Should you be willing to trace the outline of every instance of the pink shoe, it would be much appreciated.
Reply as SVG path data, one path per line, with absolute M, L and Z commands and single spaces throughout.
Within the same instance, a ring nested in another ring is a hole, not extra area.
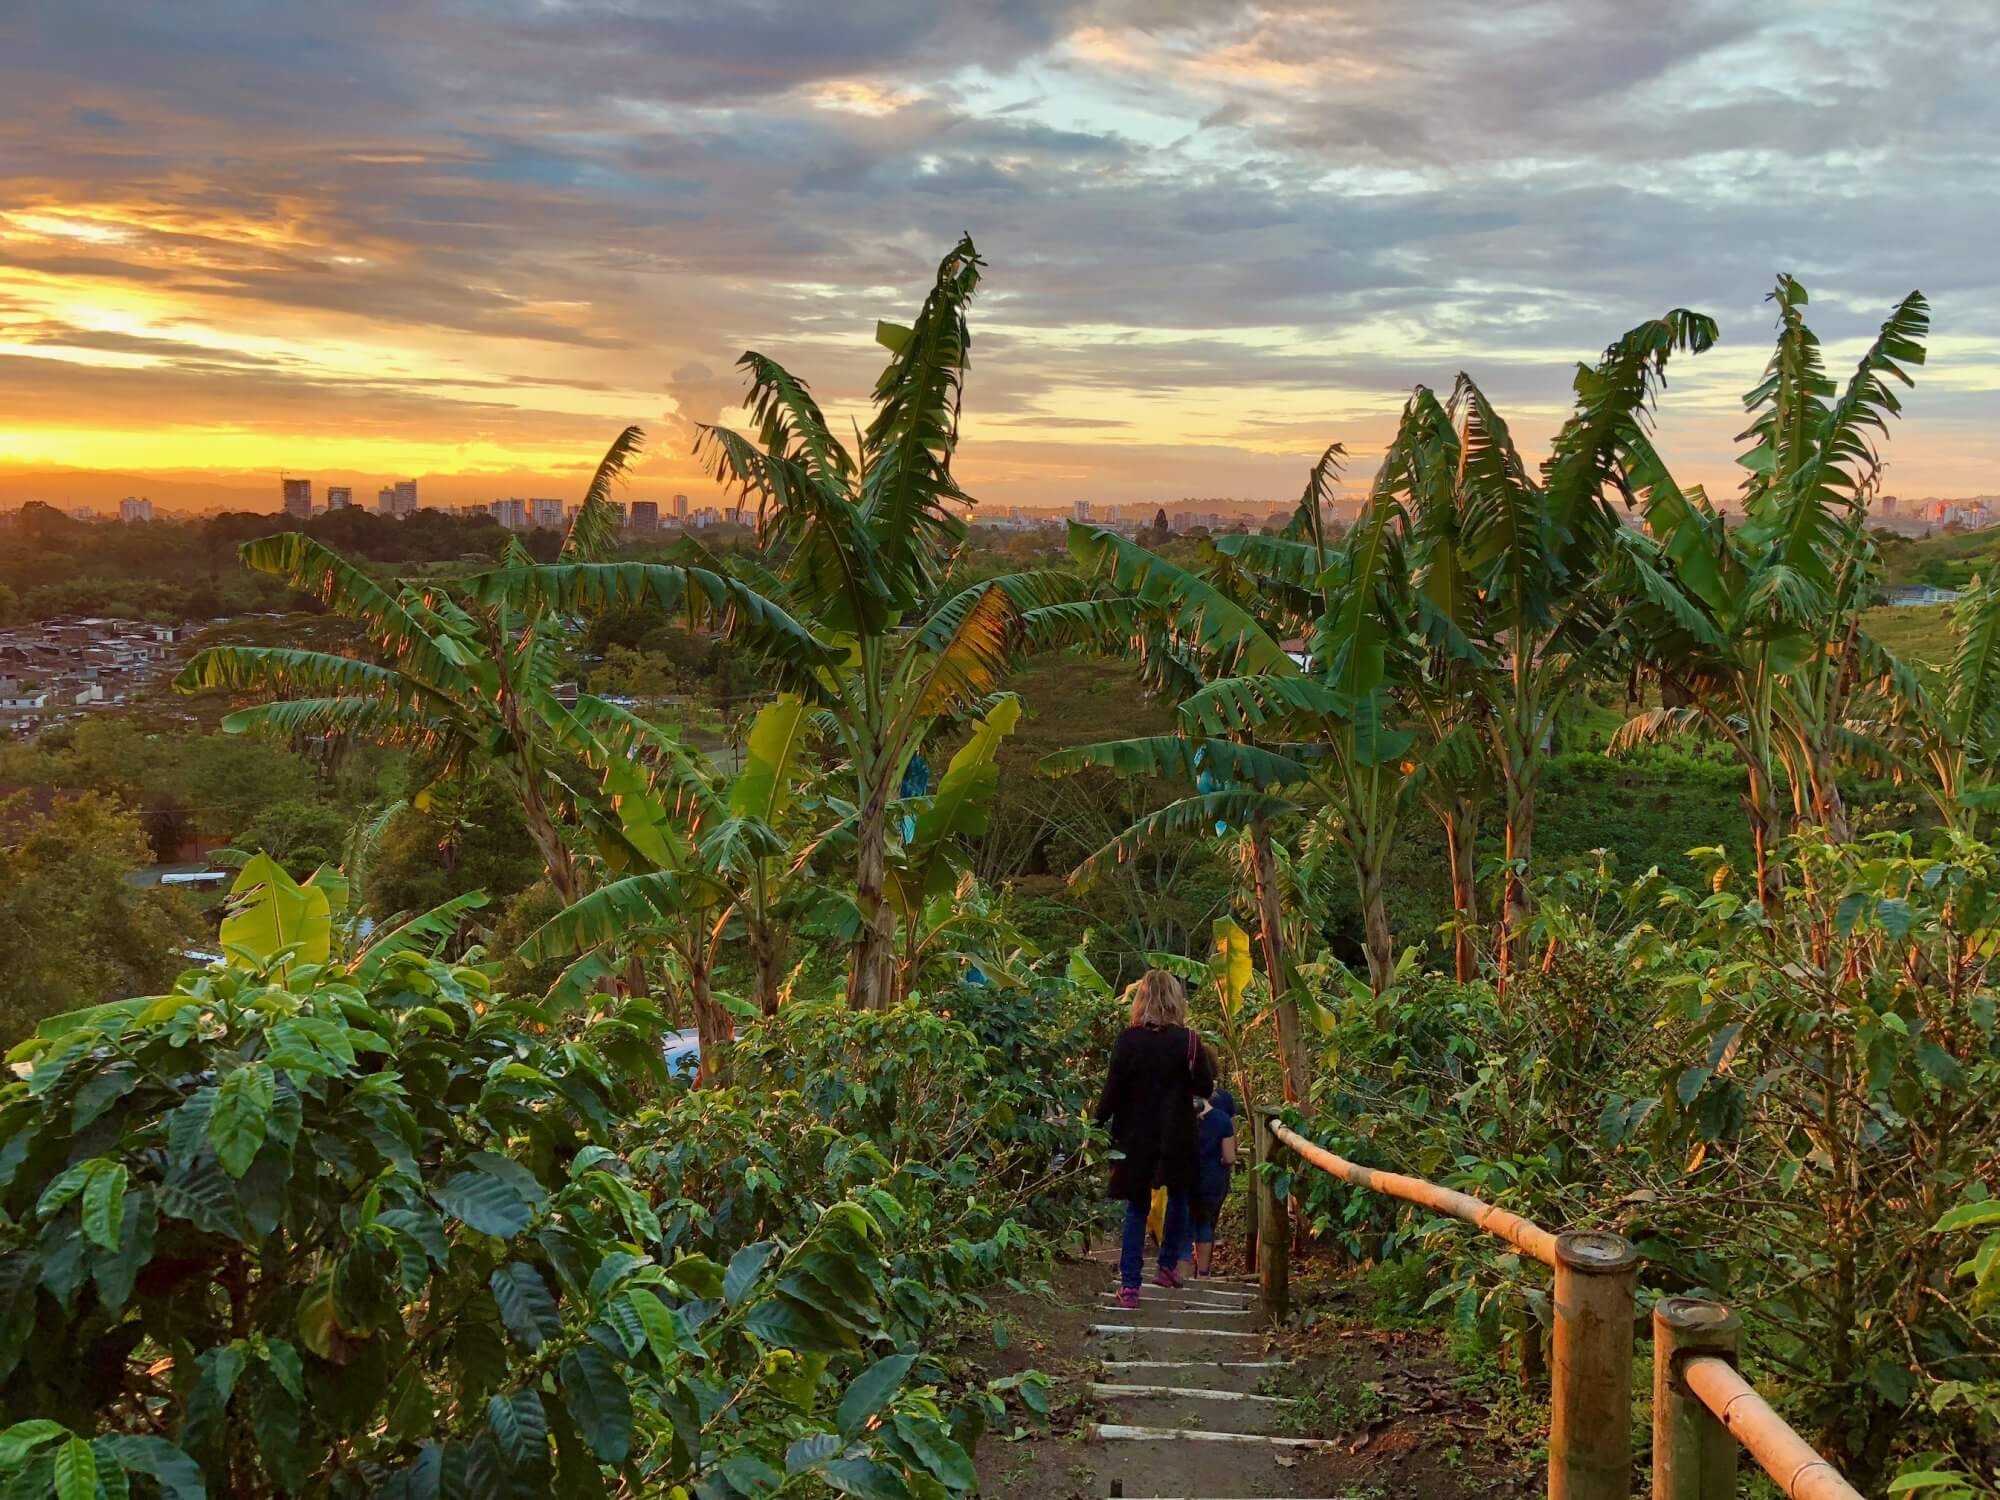
M 1118 1303 L 1122 1310 L 1136 1310 L 1140 1304 L 1140 1290 L 1135 1287 L 1121 1287 L 1118 1296 Z
M 1155 1280 L 1158 1286 L 1169 1289 L 1177 1289 L 1182 1287 L 1184 1283 L 1182 1276 L 1173 1268 L 1163 1266 L 1157 1269 Z

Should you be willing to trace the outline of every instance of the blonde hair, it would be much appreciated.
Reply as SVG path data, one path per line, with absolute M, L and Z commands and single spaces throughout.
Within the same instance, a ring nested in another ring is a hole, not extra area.
M 1169 971 L 1156 968 L 1150 970 L 1133 986 L 1130 1024 L 1160 1027 L 1186 1025 L 1187 998 L 1183 983 Z

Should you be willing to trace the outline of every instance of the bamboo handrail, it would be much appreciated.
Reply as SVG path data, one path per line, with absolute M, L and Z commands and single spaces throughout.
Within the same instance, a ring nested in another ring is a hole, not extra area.
M 1727 1359 L 1708 1354 L 1685 1360 L 1681 1373 L 1686 1385 L 1791 1500 L 1863 1500 L 1861 1495 L 1772 1409 Z
M 1637 1256 L 1629 1242 L 1616 1233 L 1581 1231 L 1554 1234 L 1516 1214 L 1420 1178 L 1360 1166 L 1303 1138 L 1269 1111 L 1258 1110 L 1259 1158 L 1270 1160 L 1267 1144 L 1280 1144 L 1331 1175 L 1356 1186 L 1438 1211 L 1500 1237 L 1553 1270 L 1548 1500 L 1630 1500 L 1632 1479 L 1629 1419 Z M 1267 1301 L 1281 1315 L 1287 1299 L 1288 1270 L 1282 1240 L 1287 1216 L 1282 1201 L 1260 1178 L 1260 1222 L 1267 1219 L 1276 1232 L 1260 1236 L 1260 1282 Z
M 1629 1243 L 1617 1234 L 1578 1232 L 1556 1235 L 1511 1212 L 1427 1180 L 1361 1166 L 1309 1141 L 1281 1122 L 1275 1109 L 1255 1111 L 1263 1131 L 1314 1166 L 1359 1187 L 1437 1210 L 1502 1238 L 1555 1270 L 1554 1365 L 1548 1494 L 1551 1500 L 1622 1500 L 1631 1493 L 1626 1424 L 1631 1388 L 1630 1360 L 1636 1257 Z M 1734 1451 L 1740 1444 L 1792 1500 L 1862 1500 L 1860 1493 L 1773 1410 L 1735 1368 L 1738 1322 L 1723 1306 L 1696 1298 L 1670 1296 L 1656 1306 L 1653 1318 L 1656 1354 L 1654 1500 L 1700 1500 L 1733 1493 Z M 1283 1309 L 1288 1278 L 1282 1242 L 1266 1248 L 1260 1238 L 1260 1271 L 1266 1297 Z M 1282 1201 L 1265 1186 L 1263 1207 L 1281 1237 L 1285 1219 Z
M 1364 1167 L 1310 1142 L 1275 1119 L 1269 1123 L 1272 1134 L 1304 1159 L 1335 1176 L 1355 1185 L 1443 1212 L 1509 1241 L 1524 1253 L 1552 1268 L 1556 1263 L 1556 1235 L 1522 1217 L 1461 1192 L 1410 1176 Z

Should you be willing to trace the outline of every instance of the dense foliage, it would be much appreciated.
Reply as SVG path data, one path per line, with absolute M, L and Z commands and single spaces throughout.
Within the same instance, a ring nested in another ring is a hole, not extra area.
M 1993 958 L 2000 854 L 1963 839 L 1919 855 L 1906 835 L 1883 835 L 1861 846 L 1800 845 L 1791 871 L 1811 892 L 1770 913 L 1751 900 L 1757 871 L 1714 864 L 1711 880 L 1691 888 L 1654 874 L 1628 886 L 1601 869 L 1544 885 L 1534 936 L 1541 962 L 1501 1002 L 1490 987 L 1411 978 L 1377 995 L 1361 987 L 1331 1004 L 1326 1077 L 1313 1121 L 1322 1138 L 1359 1160 L 1453 1181 L 1547 1223 L 1618 1227 L 1641 1246 L 1649 1287 L 1722 1297 L 1745 1317 L 1750 1358 L 1851 1473 L 1876 1475 L 1912 1437 L 1912 1411 L 1974 1465 L 2000 1430 L 1992 1371 L 2000 1346 L 1995 1304 L 1954 1271 L 1975 1256 L 1965 1238 L 1935 1231 L 1960 1205 L 1994 1198 L 2000 1069 Z M 1444 1257 L 1454 1268 L 1444 1285 L 1469 1323 L 1491 1327 L 1538 1283 L 1496 1242 L 1450 1232 L 1315 1175 L 1299 1184 L 1327 1231 L 1356 1255 Z M 1992 1252 L 1967 1272 L 1989 1277 Z
M 438 962 L 394 934 L 350 957 L 306 911 L 317 888 L 276 885 L 235 921 L 232 966 L 187 972 L 171 992 L 61 1018 L 15 1054 L 33 1067 L 0 1097 L 0 1401 L 16 1424 L 0 1436 L 0 1464 L 30 1493 L 149 1479 L 164 1494 L 599 1495 L 615 1473 L 645 1493 L 768 1494 L 822 1482 L 861 1496 L 940 1496 L 973 1486 L 967 1450 L 1008 1390 L 953 1391 L 921 1351 L 925 1332 L 983 1286 L 1029 1269 L 1033 1228 L 1064 1222 L 1086 1180 L 1076 1077 L 1104 1039 L 1103 1012 L 1065 1006 L 1059 990 L 1018 997 L 969 990 L 952 1002 L 965 1020 L 915 1009 L 857 1017 L 800 1006 L 741 1050 L 734 1088 L 658 1091 L 657 1009 L 633 998 L 564 1024 L 533 1000 L 492 993 L 484 969 Z M 1008 1382 L 1030 1409 L 1045 1404 L 1036 1377 Z
M 162 984 L 185 963 L 180 953 L 202 934 L 194 909 L 178 891 L 130 884 L 131 873 L 149 859 L 139 819 L 110 798 L 86 793 L 37 810 L 26 796 L 0 797 L 0 954 L 0 1047 L 19 1041 L 44 1017 L 73 1008 L 79 997 L 121 994 Z
M 746 353 L 748 429 L 702 428 L 697 451 L 758 521 L 740 547 L 622 555 L 609 498 L 643 439 L 618 437 L 564 537 L 438 533 L 464 566 L 383 569 L 431 556 L 362 516 L 243 540 L 262 594 L 311 601 L 317 634 L 206 639 L 177 684 L 285 750 L 207 737 L 195 768 L 140 731 L 84 725 L 0 758 L 40 782 L 113 786 L 146 810 L 205 797 L 241 802 L 228 830 L 259 843 L 215 935 L 227 958 L 156 996 L 46 1022 L 0 1103 L 0 1464 L 26 1493 L 572 1493 L 953 1495 L 973 1486 L 969 1445 L 1011 1393 L 961 1389 L 927 1349 L 983 1286 L 1018 1277 L 1092 1184 L 1080 1107 L 1112 1021 L 1112 984 L 1151 963 L 1181 972 L 1245 1102 L 1281 1098 L 1349 1154 L 1468 1186 L 1554 1224 L 1614 1223 L 1642 1243 L 1649 1291 L 1707 1289 L 1741 1309 L 1772 1392 L 1855 1475 L 1972 1492 L 2000 1425 L 2000 1123 L 1991 962 L 2000 864 L 1980 835 L 2000 792 L 2000 586 L 1974 586 L 1951 614 L 1948 645 L 1905 661 L 1870 629 L 1888 544 L 1866 526 L 1884 433 L 1929 332 L 1921 295 L 1897 303 L 1844 386 L 1827 375 L 1799 283 L 1779 278 L 1775 354 L 1752 392 L 1739 516 L 1676 482 L 1649 437 L 1668 362 L 1708 349 L 1714 323 L 1682 308 L 1637 325 L 1573 372 L 1574 405 L 1534 470 L 1475 380 L 1415 390 L 1352 526 L 1328 515 L 1345 449 L 1329 444 L 1282 528 L 1191 539 L 1072 526 L 1066 560 L 1017 540 L 976 550 L 953 465 L 982 260 L 966 240 L 945 255 L 912 323 L 877 326 L 886 357 L 852 447 L 791 370 Z M 1489 1334 L 1537 1313 L 1532 1279 L 1489 1247 L 1318 1181 L 1300 1184 L 1324 1232 Z M 699 1089 L 661 1080 L 659 1032 L 671 1017 L 698 1033 Z M 93 999 L 149 978 L 92 973 Z

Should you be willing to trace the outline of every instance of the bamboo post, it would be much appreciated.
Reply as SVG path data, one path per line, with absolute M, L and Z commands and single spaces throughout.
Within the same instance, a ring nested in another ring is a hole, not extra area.
M 1273 1191 L 1268 1177 L 1260 1172 L 1256 1179 L 1260 1289 L 1267 1314 L 1274 1322 L 1283 1320 L 1288 1310 L 1288 1295 L 1290 1235 L 1285 1199 Z M 1271 1114 L 1260 1110 L 1255 1116 L 1258 1163 L 1274 1163 L 1278 1160 L 1277 1143 L 1271 1131 Z
M 1260 1160 L 1265 1132 L 1253 1110 L 1249 1114 L 1250 1127 L 1246 1139 L 1239 1142 L 1248 1178 L 1245 1219 L 1245 1272 L 1257 1271 L 1260 1266 L 1260 1229 L 1259 1206 L 1261 1195 L 1257 1187 L 1257 1167 Z
M 1623 1236 L 1607 1232 L 1573 1231 L 1557 1235 L 1555 1248 L 1552 1401 L 1547 1494 L 1550 1500 L 1628 1500 L 1632 1493 L 1631 1412 L 1633 1326 L 1637 1273 L 1637 1253 Z
M 1652 1314 L 1654 1352 L 1653 1500 L 1732 1500 L 1736 1493 L 1737 1440 L 1687 1386 L 1685 1375 L 1689 1358 L 1708 1355 L 1735 1364 L 1740 1336 L 1739 1318 L 1718 1302 L 1677 1295 L 1660 1300 Z

